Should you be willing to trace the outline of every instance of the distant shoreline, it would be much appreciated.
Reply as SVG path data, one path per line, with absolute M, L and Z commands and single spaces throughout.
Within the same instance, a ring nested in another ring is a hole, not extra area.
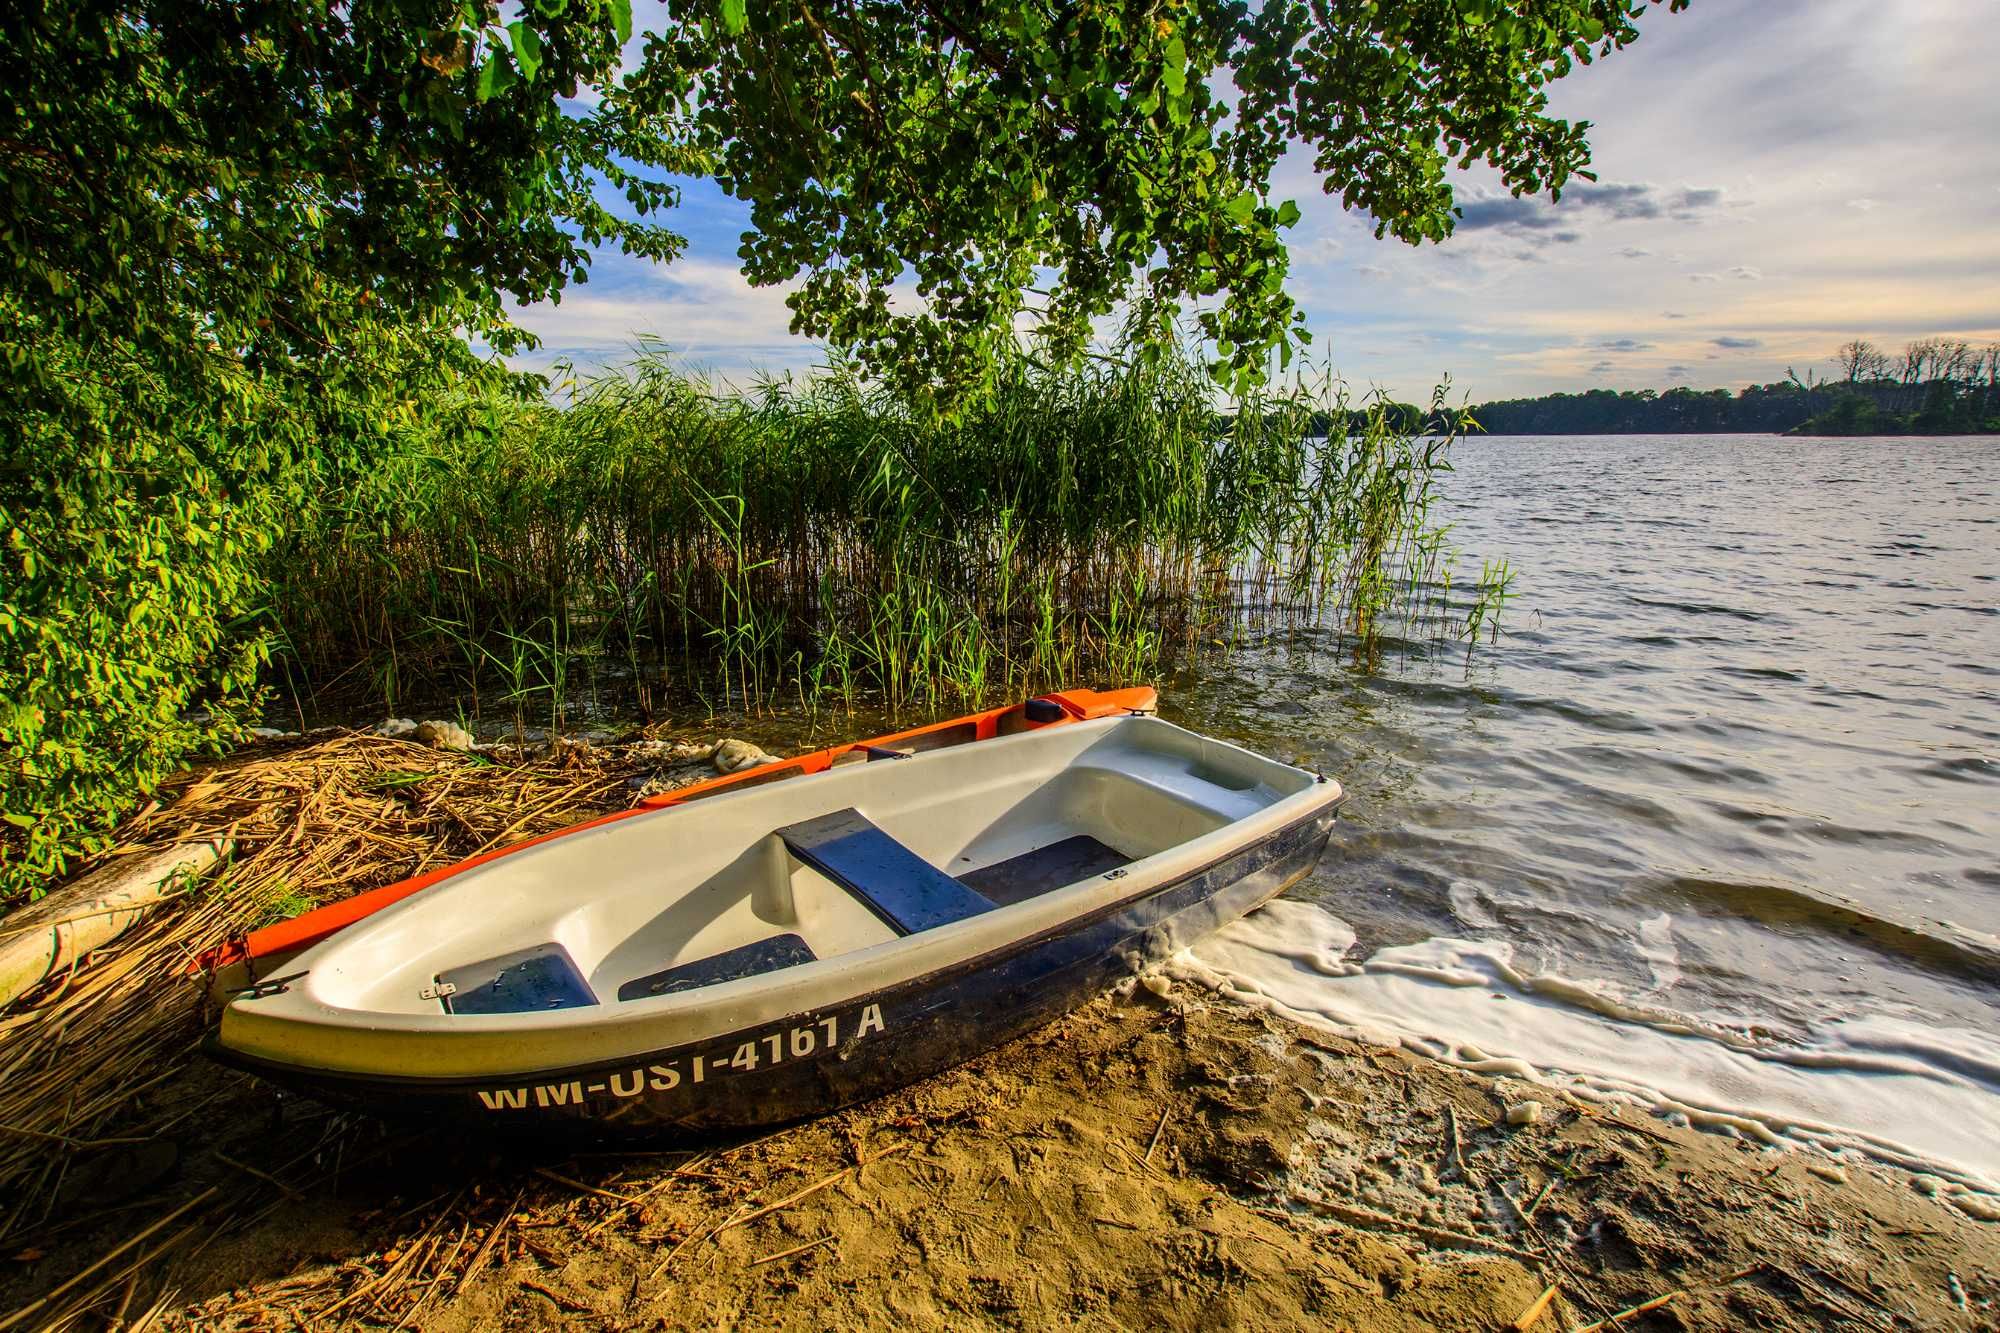
M 1927 378 L 1917 371 L 1898 376 L 1857 373 L 1846 379 L 1823 381 L 1792 379 L 1730 391 L 1726 389 L 1598 389 L 1484 403 L 1469 409 L 1480 430 L 1487 435 L 1746 434 L 1761 433 L 1827 437 L 1956 436 L 2000 433 L 2000 360 L 1976 377 L 1954 364 Z

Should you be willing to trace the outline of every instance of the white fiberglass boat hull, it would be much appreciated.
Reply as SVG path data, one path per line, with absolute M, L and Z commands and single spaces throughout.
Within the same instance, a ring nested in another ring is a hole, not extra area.
M 228 1004 L 212 1049 L 220 1058 L 326 1100 L 398 1116 L 518 1129 L 563 1125 L 624 1129 L 715 1128 L 795 1120 L 901 1086 L 1041 1024 L 1268 900 L 1311 871 L 1325 849 L 1342 792 L 1336 783 L 1147 717 L 1102 720 L 851 767 L 587 826 L 465 869 L 342 931 Z

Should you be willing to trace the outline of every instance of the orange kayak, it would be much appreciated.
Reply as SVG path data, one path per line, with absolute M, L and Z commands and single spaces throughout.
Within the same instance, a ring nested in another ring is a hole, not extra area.
M 496 859 L 545 842 L 666 807 L 680 805 L 730 791 L 816 773 L 850 763 L 896 757 L 1075 722 L 1133 713 L 1152 713 L 1158 694 L 1148 686 L 1106 691 L 1079 689 L 1046 694 L 1027 701 L 776 761 L 647 798 L 633 807 L 496 849 L 471 858 L 329 904 L 295 918 L 231 939 L 200 954 L 189 971 L 210 974 L 214 988 L 225 991 L 252 985 L 291 958 L 374 913 L 428 887 Z

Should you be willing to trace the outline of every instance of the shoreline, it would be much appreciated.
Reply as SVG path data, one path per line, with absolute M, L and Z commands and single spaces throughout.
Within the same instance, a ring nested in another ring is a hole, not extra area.
M 1516 1321 L 1551 1284 L 1558 1290 L 1536 1326 L 1572 1329 L 1676 1292 L 1633 1326 L 1818 1328 L 1837 1321 L 1949 1328 L 2000 1316 L 2000 1231 L 1921 1191 L 1922 1177 L 1627 1116 L 1543 1084 L 1474 1073 L 1404 1049 L 1328 1033 L 1155 973 L 1031 1035 L 879 1101 L 760 1137 L 621 1154 L 452 1142 L 330 1112 L 198 1059 L 197 988 L 179 983 L 188 948 L 302 895 L 349 892 L 627 802 L 645 779 L 683 781 L 698 749 L 658 739 L 621 751 L 560 743 L 509 767 L 400 739 L 351 734 L 248 749 L 186 778 L 173 800 L 124 828 L 128 843 L 180 839 L 227 827 L 243 849 L 219 888 L 170 903 L 1 1022 L 10 1054 L 0 1277 L 0 1318 L 31 1326 L 90 1310 L 148 1327 L 268 1328 L 300 1325 L 709 1327 L 721 1321 L 846 1330 L 896 1320 L 1035 1327 L 1110 1324 L 1494 1328 Z
M 198 1230 L 133 1289 L 160 1327 L 415 1326 L 432 1329 L 757 1325 L 850 1330 L 896 1321 L 991 1326 L 1506 1327 L 1557 1287 L 1540 1327 L 1571 1330 L 1674 1292 L 1639 1328 L 1818 1328 L 1837 1323 L 1953 1328 L 2000 1312 L 2000 1235 L 1918 1192 L 1899 1171 L 1847 1167 L 1603 1111 L 1538 1086 L 1488 1079 L 1401 1051 L 1337 1038 L 1245 1007 L 1161 985 L 1101 999 L 1061 1021 L 888 1098 L 773 1133 L 664 1150 L 522 1153 L 500 1145 L 452 1143 L 326 1113 L 218 1068 L 194 1070 L 186 1094 L 222 1108 L 152 1205 L 11 1268 L 0 1310 L 14 1312 L 177 1200 L 207 1197 L 183 1218 Z

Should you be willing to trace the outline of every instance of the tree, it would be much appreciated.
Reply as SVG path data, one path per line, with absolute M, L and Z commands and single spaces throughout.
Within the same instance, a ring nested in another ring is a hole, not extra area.
M 257 697 L 260 563 L 291 516 L 380 452 L 478 423 L 437 405 L 502 371 L 467 346 L 518 347 L 505 302 L 557 299 L 603 244 L 669 261 L 683 242 L 659 221 L 683 175 L 712 175 L 752 207 L 741 255 L 753 282 L 791 282 L 795 328 L 857 352 L 864 366 L 949 402 L 979 388 L 1015 348 L 1017 321 L 1038 320 L 1042 357 L 1074 362 L 1099 321 L 1129 294 L 1140 341 L 1163 346 L 1190 305 L 1226 379 L 1244 384 L 1303 343 L 1281 236 L 1301 209 L 1269 196 L 1273 170 L 1291 143 L 1310 154 L 1323 188 L 1406 243 L 1443 239 L 1454 221 L 1448 166 L 1485 161 L 1515 193 L 1557 193 L 1588 166 L 1585 129 L 1548 114 L 1547 84 L 1638 36 L 1632 0 L 1264 0 L 1162 0 L 1145 6 L 1085 0 L 798 0 L 666 0 L 629 72 L 630 0 L 342 0 L 26 0 L 0 10 L 8 74 L 0 99 L 0 754 L 0 898 L 101 843 L 96 829 L 194 750 L 233 737 Z
M 1862 339 L 1853 339 L 1836 350 L 1835 360 L 1845 380 L 1850 384 L 1857 383 L 1864 379 L 1873 379 L 1885 373 L 1889 363 L 1889 356 L 1872 342 Z
M 575 117 L 559 97 L 614 75 L 627 19 L 621 0 L 539 7 L 509 28 L 453 5 L 360 0 L 333 7 L 307 0 L 218 5 L 181 0 L 66 0 L 0 9 L 8 76 L 0 101 L 0 817 L 0 899 L 101 845 L 102 826 L 193 752 L 231 739 L 254 706 L 261 663 L 262 560 L 292 514 L 319 494 L 313 476 L 354 467 L 422 427 L 425 410 L 483 368 L 461 331 L 508 344 L 502 297 L 550 298 L 582 270 L 596 241 L 667 259 L 679 240 L 642 217 L 673 200 L 663 169 L 701 163 L 663 135 L 631 154 L 609 117 Z M 596 198 L 606 184 L 625 193 L 619 215 Z
M 754 283 L 799 282 L 789 300 L 796 330 L 855 349 L 870 368 L 950 391 L 978 382 L 1024 318 L 1035 323 L 1045 356 L 1067 360 L 1082 353 L 1094 325 L 1129 297 L 1138 328 L 1163 341 L 1190 305 L 1228 380 L 1241 384 L 1286 361 L 1306 335 L 1286 288 L 1285 230 L 1302 216 L 1298 203 L 1271 197 L 1273 170 L 1288 150 L 1308 154 L 1323 190 L 1406 243 L 1443 240 L 1456 218 L 1449 168 L 1485 161 L 1516 194 L 1557 194 L 1587 167 L 1586 128 L 1548 114 L 1547 84 L 1638 36 L 1629 0 L 1549 0 L 1531 5 L 1485 0 L 1168 0 L 1164 3 L 1050 3 L 1046 0 L 809 0 L 770 6 L 737 0 L 673 0 L 620 104 L 640 119 L 692 122 L 725 187 L 752 205 L 741 253 Z

